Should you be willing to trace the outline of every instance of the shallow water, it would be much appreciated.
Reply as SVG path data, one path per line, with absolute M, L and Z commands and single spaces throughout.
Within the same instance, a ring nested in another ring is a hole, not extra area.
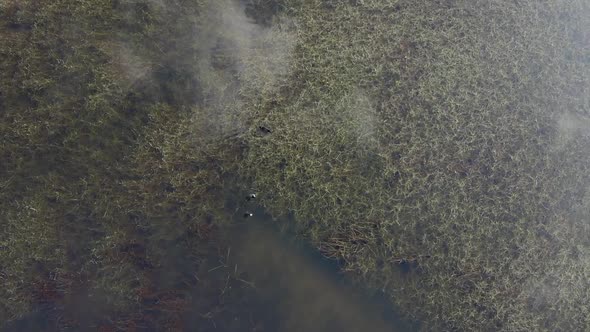
M 338 272 L 339 268 L 336 262 L 324 258 L 303 241 L 297 239 L 286 231 L 279 231 L 269 216 L 257 211 L 254 216 L 232 227 L 230 234 L 232 246 L 229 260 L 236 270 L 246 272 L 245 282 L 251 283 L 252 287 L 256 288 L 262 298 L 273 304 L 276 311 L 273 324 L 281 331 L 287 332 L 300 331 L 411 331 L 416 329 L 401 320 L 395 313 L 389 302 L 378 296 L 371 296 L 357 288 L 345 277 Z
M 385 331 L 401 332 L 418 330 L 416 326 L 407 323 L 397 316 L 392 305 L 382 294 L 372 295 L 341 274 L 338 262 L 324 258 L 305 241 L 289 230 L 279 229 L 280 221 L 274 220 L 261 209 L 256 209 L 252 218 L 243 218 L 241 213 L 237 213 L 234 222 L 222 230 L 224 241 L 228 241 L 227 251 L 222 257 L 222 266 L 216 266 L 219 257 L 213 257 L 204 267 L 205 272 L 199 275 L 201 282 L 215 284 L 215 280 L 227 278 L 226 289 L 221 294 L 205 293 L 197 287 L 190 290 L 192 298 L 191 308 L 184 313 L 184 331 L 260 331 L 286 332 L 309 331 L 335 332 L 370 331 L 380 332 Z M 109 308 L 102 299 L 94 298 L 84 290 L 68 297 L 63 307 L 40 307 L 37 312 L 10 324 L 1 330 L 6 332 L 25 331 L 99 331 L 101 317 L 108 317 Z M 225 292 L 241 294 L 242 305 L 253 306 L 236 310 L 225 308 L 226 313 L 210 319 L 203 319 L 203 310 L 215 310 L 215 306 L 210 304 L 202 306 L 199 301 L 214 303 L 213 298 L 219 295 L 220 303 L 240 308 L 240 303 L 225 302 L 237 299 L 224 296 Z M 185 261 L 176 259 L 169 262 L 166 267 L 167 275 L 159 284 L 178 282 L 179 276 L 191 272 Z M 138 324 L 135 331 L 157 331 L 160 327 L 144 321 Z M 64 329 L 59 317 L 76 317 L 78 324 Z M 185 253 L 174 250 L 174 255 L 183 257 Z M 128 331 L 123 326 L 116 331 Z

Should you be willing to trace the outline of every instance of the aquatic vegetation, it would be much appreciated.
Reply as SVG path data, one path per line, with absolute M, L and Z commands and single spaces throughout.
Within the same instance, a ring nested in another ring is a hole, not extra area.
M 1 197 L 0 268 L 3 286 L 0 290 L 0 321 L 8 323 L 38 310 L 58 330 L 68 328 L 57 323 L 69 321 L 71 326 L 97 325 L 105 329 L 138 326 L 168 327 L 178 323 L 195 306 L 209 310 L 219 301 L 234 297 L 199 296 L 192 300 L 158 296 L 158 305 L 145 305 L 153 295 L 178 292 L 219 291 L 233 278 L 227 266 L 214 273 L 207 273 L 208 266 L 218 262 L 218 253 L 226 245 L 219 240 L 217 225 L 229 217 L 224 211 L 224 181 L 232 160 L 239 156 L 239 150 L 224 143 L 197 143 L 190 137 L 197 134 L 192 118 L 203 112 L 194 102 L 199 99 L 197 64 L 186 60 L 198 52 L 191 48 L 193 20 L 202 10 L 199 2 L 162 7 L 155 3 L 96 1 L 59 1 L 48 3 L 13 1 L 1 3 L 2 57 L 0 72 L 0 134 L 3 138 L 0 168 Z M 198 318 L 209 326 L 218 317 L 214 314 Z M 234 310 L 239 300 L 229 301 L 224 310 Z M 187 47 L 176 49 L 176 43 L 186 43 Z M 175 264 L 185 267 L 185 271 L 178 271 Z M 199 276 L 208 283 L 196 283 Z
M 283 216 L 324 255 L 342 261 L 342 268 L 365 287 L 384 291 L 408 317 L 422 321 L 425 330 L 573 331 L 589 329 L 589 166 L 590 69 L 587 28 L 590 24 L 590 9 L 585 1 L 445 1 L 365 0 L 361 1 L 293 0 L 229 2 L 188 0 L 166 3 L 159 1 L 61 0 L 43 3 L 25 0 L 0 2 L 0 137 L 0 280 L 0 321 L 10 321 L 51 307 L 72 308 L 92 296 L 97 312 L 87 318 L 105 331 L 152 325 L 180 329 L 187 313 L 202 326 L 238 331 L 234 317 L 260 317 L 256 294 L 225 261 L 227 249 L 221 228 L 242 213 L 237 202 L 256 190 L 255 202 L 277 217 Z M 62 329 L 80 324 L 64 310 L 46 313 Z
M 588 299 L 587 286 L 588 265 L 583 253 L 588 251 L 588 213 L 586 200 L 588 187 L 588 133 L 578 130 L 564 144 L 559 125 L 563 112 L 573 112 L 587 120 L 590 73 L 587 58 L 588 6 L 582 2 L 470 2 L 357 1 L 353 4 L 319 1 L 303 3 L 284 1 L 284 5 L 298 23 L 298 37 L 289 83 L 284 90 L 265 96 L 244 95 L 256 101 L 257 119 L 274 129 L 270 137 L 248 136 L 248 153 L 240 171 L 243 177 L 251 177 L 261 202 L 275 215 L 290 213 L 324 255 L 345 261 L 345 270 L 389 294 L 398 305 L 433 330 L 582 330 L 589 325 L 587 315 L 578 313 Z

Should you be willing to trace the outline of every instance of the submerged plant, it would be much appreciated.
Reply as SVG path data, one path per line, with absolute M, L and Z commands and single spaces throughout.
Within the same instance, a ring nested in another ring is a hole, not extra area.
M 222 228 L 244 212 L 240 207 L 256 203 L 292 226 L 326 256 L 340 261 L 344 270 L 366 287 L 384 291 L 408 317 L 422 321 L 425 330 L 571 331 L 588 329 L 589 271 L 589 120 L 588 5 L 582 1 L 438 1 L 372 0 L 342 2 L 313 0 L 247 1 L 241 3 L 193 0 L 172 2 L 86 1 L 59 0 L 49 3 L 10 1 L 0 2 L 0 110 L 0 189 L 0 320 L 10 322 L 36 310 L 62 322 L 61 330 L 77 326 L 75 311 L 48 309 L 76 307 L 77 296 L 93 301 L 89 321 L 103 329 L 158 328 L 180 329 L 184 319 L 220 329 L 239 330 L 235 317 L 260 317 L 257 294 L 226 261 L 228 251 Z M 255 202 L 244 202 L 244 195 L 255 189 Z

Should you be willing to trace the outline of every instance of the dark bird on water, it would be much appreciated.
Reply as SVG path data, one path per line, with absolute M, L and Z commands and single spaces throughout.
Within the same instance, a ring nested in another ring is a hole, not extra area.
M 265 134 L 268 134 L 273 132 L 268 128 L 264 126 L 260 126 L 258 127 L 261 132 Z
M 249 202 L 250 201 L 256 198 L 257 197 L 255 193 L 251 193 L 253 194 L 249 194 L 246 198 Z
M 245 213 L 244 214 L 244 218 L 248 218 L 253 216 L 253 213 L 247 212 Z

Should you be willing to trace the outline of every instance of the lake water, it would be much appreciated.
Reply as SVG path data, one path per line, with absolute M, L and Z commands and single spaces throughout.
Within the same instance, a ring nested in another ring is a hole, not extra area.
M 338 262 L 324 258 L 305 241 L 296 237 L 295 233 L 278 226 L 287 224 L 285 220 L 274 220 L 261 209 L 254 209 L 254 217 L 244 218 L 241 209 L 235 215 L 233 222 L 222 230 L 222 238 L 227 244 L 227 251 L 220 255 L 212 254 L 210 261 L 202 264 L 199 282 L 185 290 L 192 300 L 186 310 L 178 314 L 184 321 L 177 331 L 267 331 L 280 332 L 319 331 L 325 332 L 382 331 L 402 332 L 418 330 L 416 326 L 408 324 L 395 314 L 395 310 L 389 301 L 379 293 L 371 295 L 370 291 L 356 285 L 340 272 Z M 132 326 L 100 324 L 112 309 L 101 299 L 88 296 L 87 290 L 83 290 L 59 304 L 53 304 L 38 308 L 37 312 L 7 326 L 2 330 L 7 332 L 28 331 L 157 331 L 162 327 L 146 318 L 135 320 Z M 166 267 L 166 273 L 159 271 L 155 280 L 163 279 L 170 288 L 185 275 L 194 273 L 183 259 L 172 259 Z M 147 316 L 151 311 L 157 316 L 163 316 L 163 307 L 154 313 L 146 303 L 140 314 Z M 211 292 L 203 291 L 204 285 L 216 285 L 219 280 L 227 282 L 222 291 L 218 292 L 222 287 L 211 286 Z M 179 249 L 170 249 L 170 254 L 176 257 L 183 257 L 186 253 Z M 78 325 L 69 325 L 63 321 L 74 317 Z M 204 313 L 218 310 L 226 312 L 210 316 Z M 235 297 L 226 294 L 242 294 Z
M 232 246 L 229 260 L 237 270 L 245 271 L 252 286 L 258 289 L 260 295 L 269 302 L 274 304 L 276 315 L 273 319 L 279 331 L 289 332 L 300 331 L 351 331 L 411 331 L 417 328 L 402 321 L 385 298 L 377 295 L 372 296 L 356 287 L 339 272 L 338 264 L 323 257 L 303 241 L 297 239 L 286 231 L 280 231 L 271 217 L 258 210 L 254 216 L 234 225 L 230 232 Z

